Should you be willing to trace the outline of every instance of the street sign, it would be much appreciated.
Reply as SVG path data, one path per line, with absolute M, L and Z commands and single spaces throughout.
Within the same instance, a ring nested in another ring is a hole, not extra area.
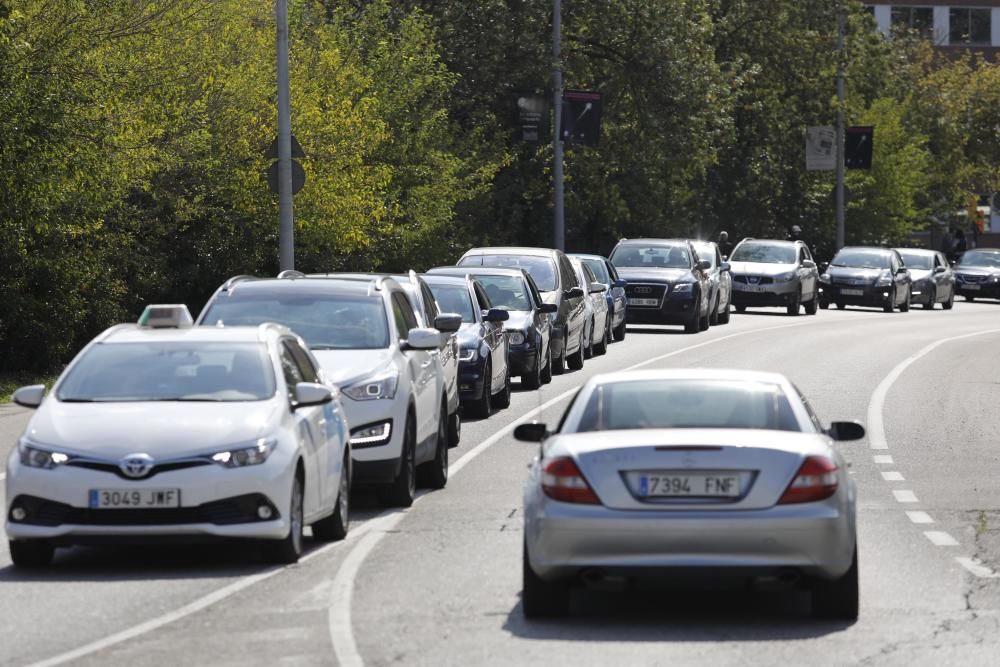
M 549 104 L 546 98 L 534 95 L 519 95 L 516 100 L 516 106 L 518 133 L 518 140 L 529 143 L 547 143 L 549 134 Z
M 873 143 L 873 127 L 860 127 L 846 127 L 845 136 L 845 167 L 849 169 L 870 169 L 872 165 Z
M 291 136 L 291 158 L 305 158 L 306 154 L 293 133 Z M 278 150 L 278 139 L 276 137 L 265 152 L 265 158 L 268 159 L 275 160 L 279 159 Z
M 806 133 L 806 167 L 808 171 L 819 170 L 834 170 L 836 166 L 836 132 L 832 126 L 819 126 L 817 127 L 808 127 Z
M 292 174 L 292 194 L 298 193 L 304 186 L 306 177 L 304 169 L 300 162 L 294 159 L 291 160 Z M 279 193 L 278 182 L 278 167 L 279 163 L 276 159 L 268 168 L 266 172 L 266 176 L 269 188 L 275 194 Z
M 562 140 L 567 143 L 573 143 L 590 146 L 596 146 L 599 142 L 602 109 L 601 94 L 597 92 L 566 90 L 563 95 L 561 122 Z

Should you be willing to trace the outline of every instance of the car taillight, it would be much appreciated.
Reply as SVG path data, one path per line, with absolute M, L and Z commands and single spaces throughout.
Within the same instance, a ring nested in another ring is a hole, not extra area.
M 557 458 L 546 463 L 542 477 L 542 489 L 547 496 L 558 501 L 570 503 L 593 504 L 600 504 L 600 500 L 592 490 L 575 463 L 571 458 Z
M 836 492 L 838 485 L 838 468 L 834 462 L 824 456 L 808 456 L 777 504 L 790 504 L 819 501 L 830 497 Z

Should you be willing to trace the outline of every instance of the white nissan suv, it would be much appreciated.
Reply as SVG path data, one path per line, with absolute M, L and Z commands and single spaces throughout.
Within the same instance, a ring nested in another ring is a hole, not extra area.
M 439 329 L 421 328 L 408 299 L 398 282 L 384 276 L 365 280 L 306 276 L 297 272 L 284 272 L 277 278 L 234 277 L 219 288 L 203 309 L 196 323 L 209 326 L 245 325 L 271 321 L 286 325 L 302 337 L 318 360 L 326 377 L 342 389 L 344 406 L 351 429 L 350 438 L 353 460 L 353 484 L 375 486 L 383 505 L 408 507 L 413 501 L 417 482 L 433 488 L 444 488 L 448 478 L 448 399 L 439 364 L 435 366 L 431 352 L 442 347 L 441 327 L 447 328 L 447 321 L 435 322 Z

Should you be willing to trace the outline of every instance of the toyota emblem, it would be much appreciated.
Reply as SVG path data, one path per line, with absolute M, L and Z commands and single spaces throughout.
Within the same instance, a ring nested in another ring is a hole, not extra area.
M 128 477 L 137 479 L 146 476 L 154 466 L 154 459 L 148 455 L 141 452 L 136 454 L 131 454 L 125 457 L 119 462 L 119 466 L 123 474 Z

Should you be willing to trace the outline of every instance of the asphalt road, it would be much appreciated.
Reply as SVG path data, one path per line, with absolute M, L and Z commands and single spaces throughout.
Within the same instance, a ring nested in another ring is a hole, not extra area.
M 952 312 L 914 310 L 906 314 L 848 309 L 790 318 L 775 310 L 733 316 L 731 323 L 694 336 L 669 328 L 631 328 L 626 341 L 537 392 L 515 391 L 511 408 L 463 427 L 463 446 L 452 451 L 452 479 L 444 491 L 424 494 L 408 511 L 383 511 L 367 496 L 357 493 L 350 537 L 342 543 L 312 548 L 302 563 L 281 569 L 263 565 L 254 553 L 234 548 L 61 550 L 51 570 L 29 574 L 12 569 L 5 542 L 0 548 L 0 664 L 162 665 L 182 663 L 224 665 L 476 665 L 775 665 L 999 665 L 1000 653 L 1000 303 L 958 303 Z M 554 423 L 575 388 L 592 373 L 636 367 L 732 367 L 784 372 L 801 388 L 823 420 L 860 419 L 869 425 L 869 439 L 842 445 L 858 487 L 861 618 L 854 624 L 812 621 L 804 594 L 652 587 L 624 592 L 579 591 L 570 619 L 526 623 L 520 611 L 521 483 L 537 447 L 512 440 L 510 426 L 524 416 Z M 6 454 L 26 420 L 24 412 L 0 405 L 0 452 Z

